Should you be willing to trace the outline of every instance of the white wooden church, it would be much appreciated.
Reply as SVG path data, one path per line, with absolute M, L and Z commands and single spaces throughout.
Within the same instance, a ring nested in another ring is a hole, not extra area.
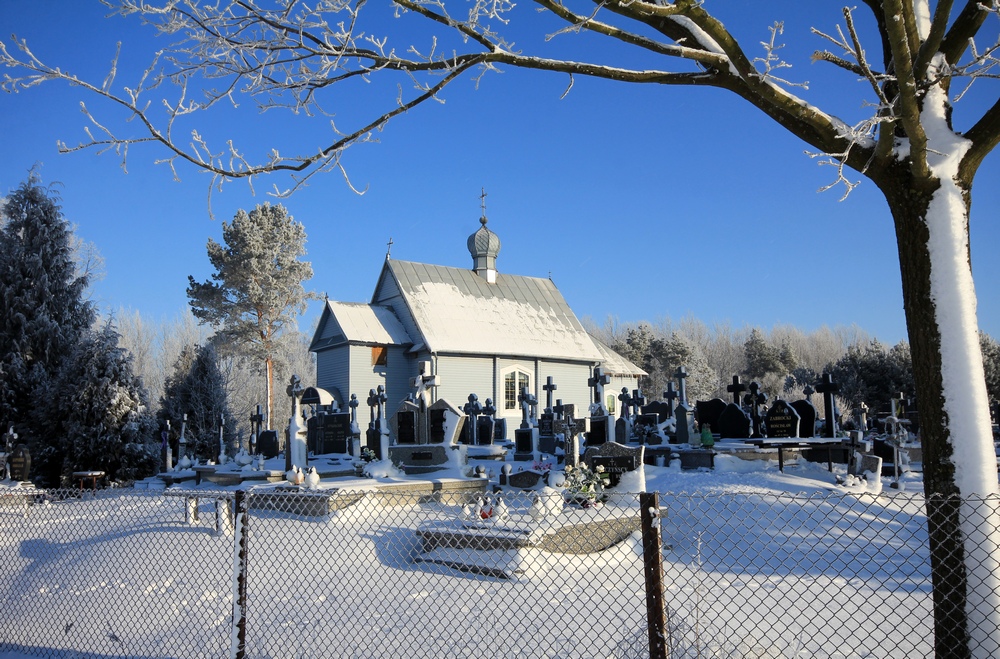
M 498 418 L 506 418 L 510 437 L 522 417 L 518 397 L 524 386 L 538 398 L 540 408 L 545 406 L 547 377 L 557 386 L 552 398 L 576 405 L 578 417 L 584 415 L 593 399 L 588 380 L 598 364 L 612 379 L 605 389 L 605 404 L 614 414 L 622 387 L 636 389 L 642 370 L 587 333 L 551 279 L 503 274 L 496 269 L 501 239 L 487 228 L 485 213 L 480 228 L 467 239 L 474 267 L 466 269 L 395 260 L 387 256 L 369 304 L 327 301 L 310 349 L 317 357 L 317 388 L 327 391 L 343 410 L 352 393 L 360 400 L 359 421 L 370 390 L 383 384 L 388 399 L 387 408 L 390 413 L 414 390 L 413 378 L 429 367 L 437 385 L 431 388 L 430 402 L 443 398 L 460 409 L 474 392 L 482 403 L 491 398 Z

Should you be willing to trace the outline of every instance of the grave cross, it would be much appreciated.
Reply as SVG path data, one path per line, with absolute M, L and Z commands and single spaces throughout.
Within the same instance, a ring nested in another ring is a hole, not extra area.
M 488 416 L 493 417 L 495 416 L 497 410 L 491 398 L 487 398 L 485 404 L 483 408 L 483 413 Z
M 751 409 L 751 415 L 753 431 L 752 438 L 760 438 L 763 436 L 761 432 L 761 423 L 760 406 L 767 402 L 768 397 L 766 393 L 760 391 L 760 386 L 756 381 L 752 381 L 748 387 L 749 393 L 747 397 L 747 401 Z
M 824 398 L 825 423 L 824 426 L 824 437 L 829 438 L 836 437 L 836 428 L 834 394 L 839 390 L 839 385 L 833 382 L 832 377 L 829 373 L 824 373 L 820 383 L 816 386 L 815 391 L 823 394 Z
M 679 385 L 679 402 L 687 404 L 688 402 L 686 390 L 686 379 L 689 375 L 683 366 L 679 366 L 673 375 L 677 378 Z
M 673 382 L 667 382 L 667 388 L 663 394 L 668 406 L 668 418 L 673 418 L 674 414 L 674 401 L 678 398 L 679 394 L 675 391 Z
M 556 405 L 552 409 L 557 418 L 561 419 L 565 408 L 564 407 L 562 399 L 556 399 Z
M 185 436 L 186 432 L 186 428 L 187 414 L 185 413 L 182 418 L 182 426 L 180 436 L 178 442 L 178 460 L 185 457 L 187 441 Z
M 478 400 L 478 396 L 474 393 L 470 393 L 468 397 L 468 401 L 463 407 L 463 411 L 468 415 L 470 424 L 469 429 L 469 439 L 471 445 L 478 445 L 477 431 L 478 429 L 478 417 L 483 411 L 483 406 Z
M 746 385 L 742 384 L 739 376 L 734 374 L 732 384 L 727 386 L 726 388 L 728 392 L 732 393 L 733 397 L 733 404 L 739 405 L 740 403 L 741 393 L 746 390 Z
M 377 395 L 378 415 L 380 422 L 382 422 L 380 427 L 385 427 L 385 411 L 387 399 L 387 395 L 385 393 L 385 386 L 380 384 L 376 390 Z
M 352 427 L 356 426 L 356 412 L 359 405 L 360 404 L 357 398 L 356 394 L 352 393 L 348 406 L 350 409 L 350 418 Z
M 604 386 L 610 384 L 611 380 L 610 376 L 606 374 L 601 366 L 596 366 L 593 371 L 593 377 L 589 378 L 588 382 L 588 386 L 594 389 L 594 403 L 599 405 L 602 413 L 607 414 L 603 401 L 604 395 Z
M 633 416 L 638 417 L 641 411 L 641 406 L 645 405 L 646 401 L 645 397 L 642 393 L 641 389 L 635 389 L 632 393 L 631 402 L 632 406 Z
M 803 393 L 806 397 L 806 400 L 811 403 L 811 397 L 815 390 L 808 384 L 803 388 Z
M 630 413 L 631 399 L 627 387 L 623 387 L 620 394 L 617 396 L 621 404 L 620 417 L 626 419 L 630 418 Z
M 526 429 L 532 427 L 529 421 L 530 413 L 530 407 L 533 403 L 534 397 L 530 394 L 527 386 L 524 386 L 521 393 L 518 396 L 517 400 L 521 407 L 522 415 L 522 421 L 520 425 L 520 429 Z M 537 404 L 536 399 L 534 403 Z
M 430 362 L 420 362 L 420 373 L 415 377 L 411 379 L 411 384 L 416 390 L 415 397 L 420 409 L 421 413 L 425 412 L 428 406 L 428 399 L 431 387 L 441 386 L 438 376 L 430 373 Z
M 858 410 L 859 414 L 859 427 L 863 433 L 868 430 L 868 419 L 867 415 L 869 408 L 866 403 L 862 401 L 859 406 Z
M 546 393 L 546 412 L 552 412 L 553 393 L 557 388 L 557 384 L 554 384 L 552 376 L 547 376 L 546 383 L 542 388 Z
M 290 379 L 290 383 L 286 388 L 286 394 L 292 398 L 292 416 L 295 416 L 297 409 L 297 401 L 304 394 L 304 389 L 301 385 L 301 381 L 299 376 L 293 374 Z
M 369 429 L 376 429 L 376 410 L 379 404 L 378 396 L 375 389 L 370 389 L 369 395 L 367 399 L 367 404 L 370 409 L 370 418 Z

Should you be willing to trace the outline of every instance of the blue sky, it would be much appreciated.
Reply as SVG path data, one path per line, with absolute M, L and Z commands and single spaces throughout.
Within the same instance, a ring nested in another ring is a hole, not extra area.
M 390 123 L 375 144 L 353 146 L 344 160 L 353 184 L 368 191 L 356 196 L 337 174 L 325 174 L 283 203 L 306 228 L 315 276 L 308 286 L 339 301 L 368 301 L 391 238 L 393 258 L 470 268 L 466 238 L 478 228 L 480 189 L 486 188 L 489 227 L 501 237 L 500 272 L 552 278 L 577 314 L 601 323 L 611 315 L 623 322 L 692 315 L 704 321 L 765 327 L 787 323 L 805 330 L 855 324 L 890 345 L 906 336 L 892 218 L 880 193 L 867 180 L 843 202 L 840 189 L 818 193 L 836 174 L 804 154 L 806 147 L 740 99 L 721 91 L 629 85 L 578 78 L 565 99 L 566 76 L 507 69 L 475 83 L 471 77 L 454 83 L 443 95 L 445 103 L 429 103 Z M 0 95 L 0 194 L 17 186 L 37 162 L 44 182 L 59 182 L 64 214 L 106 259 L 106 276 L 93 291 L 101 306 L 133 308 L 154 319 L 172 317 L 185 307 L 188 274 L 205 281 L 211 273 L 204 245 L 238 209 L 273 200 L 265 192 L 286 181 L 259 180 L 255 197 L 238 181 L 213 196 L 214 221 L 207 207 L 209 177 L 184 167 L 177 183 L 155 149 L 133 148 L 126 173 L 114 153 L 57 154 L 57 139 L 73 144 L 85 139 L 81 100 L 102 119 L 115 114 L 79 88 L 50 83 L 21 93 Z M 38 57 L 100 83 L 121 39 L 124 45 L 119 84 L 131 84 L 155 48 L 164 46 L 130 19 L 105 18 L 106 9 L 95 0 L 4 1 L 2 40 L 11 48 L 9 34 L 27 39 Z M 794 64 L 787 76 L 811 82 L 805 98 L 852 123 L 864 116 L 865 85 L 825 64 L 809 64 L 808 54 L 825 44 L 808 32 L 811 25 L 833 32 L 840 5 L 815 10 L 813 2 L 709 2 L 746 47 L 766 39 L 773 20 L 785 20 L 783 55 Z M 1000 339 L 1000 227 L 1000 156 L 991 154 L 977 176 L 971 223 L 973 264 L 981 328 Z M 326 123 L 289 115 L 258 114 L 249 101 L 192 126 L 220 140 L 231 135 L 252 151 L 293 143 L 316 147 L 326 139 Z M 955 109 L 958 125 L 998 93 L 998 81 L 987 81 Z M 591 58 L 601 43 L 562 36 L 543 46 L 580 59 Z M 337 119 L 345 125 L 362 116 L 372 90 L 353 89 Z M 553 27 L 526 12 L 535 29 L 515 32 L 526 49 Z M 308 331 L 321 309 L 316 302 L 300 324 Z M 622 61 L 626 54 L 613 48 L 600 56 Z M 138 130 L 131 125 L 113 124 L 121 133 Z

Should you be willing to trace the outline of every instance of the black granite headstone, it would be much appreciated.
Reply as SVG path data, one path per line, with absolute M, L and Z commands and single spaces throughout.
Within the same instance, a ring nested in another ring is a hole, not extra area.
M 799 438 L 799 426 L 800 418 L 798 412 L 784 400 L 776 399 L 765 416 L 766 436 L 770 438 Z
M 533 452 L 532 429 L 520 429 L 515 429 L 515 457 L 528 456 L 533 456 Z
M 791 407 L 798 413 L 800 418 L 799 429 L 799 437 L 810 438 L 815 436 L 815 428 L 817 413 L 815 408 L 812 403 L 807 400 L 803 399 L 794 401 L 790 403 Z
M 717 426 L 712 426 L 712 431 L 718 433 L 721 438 L 738 439 L 742 439 L 749 438 L 751 433 L 751 420 L 737 404 L 730 403 L 719 416 L 717 422 Z
M 621 444 L 626 444 L 629 439 L 629 425 L 625 418 L 620 417 L 616 420 L 615 427 L 615 442 Z
M 661 401 L 654 401 L 641 408 L 643 414 L 648 414 L 652 413 L 657 415 L 659 423 L 663 423 L 673 416 L 673 411 L 672 406 L 665 402 Z
M 698 422 L 698 428 L 700 432 L 702 424 L 708 424 L 714 431 L 718 426 L 718 418 L 726 408 L 727 404 L 724 400 L 717 398 L 707 401 L 696 401 L 696 411 Z
M 260 433 L 257 442 L 257 448 L 259 453 L 266 459 L 270 459 L 276 457 L 280 451 L 280 447 L 277 432 L 273 430 L 265 430 Z
M 590 431 L 586 433 L 586 446 L 598 446 L 607 443 L 609 439 L 608 434 L 608 416 L 591 417 Z

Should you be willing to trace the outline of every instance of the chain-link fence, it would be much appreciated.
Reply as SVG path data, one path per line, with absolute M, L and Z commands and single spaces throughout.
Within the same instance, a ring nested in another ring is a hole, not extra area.
M 199 490 L 16 491 L 0 496 L 0 649 L 32 656 L 225 657 L 649 657 L 650 622 L 663 625 L 669 657 L 928 657 L 934 655 L 933 594 L 923 497 L 909 494 L 805 497 L 771 494 L 659 494 L 659 514 L 637 495 L 616 494 L 599 506 L 566 505 L 555 492 L 486 494 L 270 490 L 243 492 Z M 650 570 L 650 537 L 661 538 L 662 586 Z M 966 503 L 981 526 L 986 502 Z M 996 639 L 1000 629 L 977 630 Z

